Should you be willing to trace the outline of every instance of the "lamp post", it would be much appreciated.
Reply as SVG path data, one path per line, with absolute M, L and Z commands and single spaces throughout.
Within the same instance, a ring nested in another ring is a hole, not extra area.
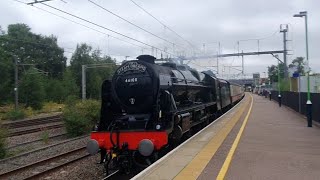
M 279 107 L 281 107 L 281 97 L 282 99 L 281 94 L 281 90 L 280 86 L 281 88 L 280 81 L 280 64 L 278 60 L 278 97 Z M 275 56 L 278 57 L 278 55 Z
M 283 63 L 279 58 L 280 57 L 276 54 L 277 55 L 271 54 L 272 56 L 278 60 L 278 97 L 279 107 L 281 107 L 281 96 L 280 81 L 280 62 Z
M 308 43 L 308 34 L 307 17 L 307 11 L 301 11 L 303 12 L 299 12 L 299 14 L 294 14 L 293 18 L 294 17 L 305 17 L 305 31 L 306 37 L 305 35 L 306 43 L 306 52 L 307 70 L 307 90 L 308 90 L 307 94 L 307 98 L 306 107 L 307 107 L 306 111 L 307 113 L 308 127 L 312 127 L 312 104 L 310 94 L 310 79 L 309 75 L 310 71 L 309 62 Z

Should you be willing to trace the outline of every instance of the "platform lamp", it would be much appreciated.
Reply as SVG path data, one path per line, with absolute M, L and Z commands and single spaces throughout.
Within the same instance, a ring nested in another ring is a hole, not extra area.
M 281 102 L 282 97 L 281 94 L 281 85 L 280 70 L 280 62 L 281 62 L 277 54 L 276 53 L 275 58 L 279 59 L 278 60 L 278 69 L 277 67 L 278 71 L 278 100 L 279 106 L 280 108 L 282 103 Z
M 299 14 L 294 14 L 293 18 L 294 17 L 305 17 L 305 29 L 306 49 L 306 53 L 307 69 L 306 68 L 307 74 L 307 90 L 308 90 L 307 94 L 306 111 L 307 113 L 308 127 L 312 127 L 312 104 L 310 94 L 310 76 L 309 78 L 310 71 L 309 62 L 308 45 L 308 33 L 307 16 L 307 11 L 301 11 L 303 12 L 299 12 Z

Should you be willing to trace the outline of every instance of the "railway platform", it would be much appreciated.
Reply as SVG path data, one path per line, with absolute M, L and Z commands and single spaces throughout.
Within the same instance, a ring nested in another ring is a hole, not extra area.
M 184 180 L 193 179 L 267 179 L 319 179 L 320 175 L 320 128 L 316 126 L 311 128 L 307 126 L 306 119 L 300 115 L 284 107 L 279 107 L 277 103 L 263 97 L 247 93 L 244 99 L 228 112 L 201 131 L 146 169 L 138 174 L 132 179 L 150 179 L 154 180 L 159 179 L 163 180 L 168 179 Z

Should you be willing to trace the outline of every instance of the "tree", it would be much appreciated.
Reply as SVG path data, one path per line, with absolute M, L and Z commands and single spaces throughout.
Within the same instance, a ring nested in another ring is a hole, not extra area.
M 281 79 L 284 78 L 284 65 L 285 67 L 284 63 L 279 63 L 279 65 L 278 66 L 274 65 L 269 66 L 268 69 L 268 75 L 272 83 L 273 82 L 278 82 L 278 70 L 280 67 L 280 77 Z
M 45 86 L 46 98 L 49 101 L 58 102 L 56 103 L 61 103 L 65 98 L 65 89 L 64 89 L 62 81 L 56 79 L 50 78 L 46 80 Z
M 42 75 L 34 68 L 30 68 L 26 73 L 24 73 L 21 80 L 19 92 L 20 92 L 20 101 L 26 104 L 27 107 L 31 107 L 35 109 L 40 109 L 42 108 L 42 104 L 45 98 L 45 94 L 44 79 Z
M 0 44 L 0 104 L 2 104 L 12 100 L 13 94 L 13 85 L 14 83 L 13 79 L 14 75 L 14 68 L 13 57 L 8 54 L 3 48 Z
M 0 25 L 0 35 L 3 35 L 5 33 Z
M 278 67 L 274 65 L 272 65 L 268 67 L 268 75 L 269 77 L 271 82 L 277 82 L 278 80 Z
M 64 57 L 64 50 L 57 45 L 57 39 L 54 35 L 49 36 L 45 36 L 37 34 L 32 33 L 30 28 L 25 24 L 10 24 L 8 28 L 7 34 L 0 35 L 0 41 L 7 52 L 10 52 L 14 54 L 19 58 L 21 63 L 35 64 L 37 68 L 50 73 L 48 74 L 53 77 L 62 77 L 62 74 L 66 66 L 66 57 Z
M 92 47 L 84 43 L 83 44 L 77 45 L 76 49 L 71 58 L 70 63 L 70 69 L 75 77 L 77 85 L 80 86 L 81 86 L 81 75 L 82 65 L 88 64 L 92 64 L 93 62 L 92 57 L 91 59 L 90 53 L 92 49 Z
M 74 96 L 78 97 L 80 95 L 80 91 L 79 86 L 77 86 L 75 78 L 72 73 L 70 69 L 70 68 L 67 67 L 67 68 L 63 75 L 63 80 L 62 84 L 65 91 L 64 90 L 64 95 L 65 99 L 64 100 L 66 100 L 66 98 L 70 96 Z
M 75 77 L 78 87 L 81 87 L 82 71 L 82 65 L 99 64 L 104 64 L 109 63 L 103 67 L 87 69 L 86 74 L 86 87 L 87 87 L 86 91 L 87 97 L 96 99 L 100 98 L 101 91 L 101 87 L 103 80 L 110 78 L 114 71 L 116 67 L 115 60 L 113 60 L 107 56 L 102 56 L 101 51 L 99 50 L 92 50 L 92 47 L 84 43 L 84 44 L 77 45 L 77 47 L 72 57 L 70 62 L 71 66 L 70 68 L 72 72 Z
M 14 62 L 13 55 L 17 57 L 19 64 L 34 64 L 36 68 L 37 68 L 49 73 L 49 76 L 54 79 L 61 79 L 64 71 L 66 67 L 66 57 L 64 57 L 64 50 L 57 45 L 57 39 L 54 35 L 49 36 L 45 36 L 38 34 L 32 33 L 30 27 L 25 24 L 12 24 L 8 26 L 6 33 L 0 26 L 0 104 L 8 102 L 13 101 L 14 87 Z M 19 66 L 19 74 L 21 74 L 22 66 Z
M 289 68 L 294 68 L 295 66 L 297 70 L 294 72 L 298 72 L 298 73 L 303 75 L 305 73 L 304 68 L 305 62 L 303 57 L 296 57 L 289 66 Z

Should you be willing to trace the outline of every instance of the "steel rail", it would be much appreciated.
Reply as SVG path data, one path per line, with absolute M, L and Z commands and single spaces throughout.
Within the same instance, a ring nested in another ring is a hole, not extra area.
M 81 136 L 70 139 L 60 142 L 50 145 L 43 147 L 33 150 L 26 152 L 23 153 L 15 156 L 10 157 L 0 160 L 0 163 L 3 163 L 8 161 L 12 161 L 17 158 L 19 158 L 23 156 L 26 156 L 30 154 L 45 150 L 59 145 L 66 144 L 66 143 L 80 139 L 90 137 L 87 135 L 83 135 L 85 136 Z
M 9 132 L 8 138 L 9 137 L 18 136 L 32 133 L 37 132 L 43 131 L 44 130 L 53 129 L 60 128 L 64 126 L 64 124 L 62 121 L 61 123 L 52 125 L 42 126 L 30 129 L 28 129 L 17 131 L 13 131 Z
M 86 147 L 87 146 L 82 146 L 82 147 L 59 154 L 52 157 L 47 158 L 36 162 L 25 165 L 20 167 L 1 174 L 0 175 L 0 179 L 5 179 L 9 177 L 10 176 L 15 175 L 18 173 L 28 170 L 32 168 L 33 169 L 36 167 L 64 158 L 68 156 L 73 155 L 82 151 L 85 151 L 85 155 L 81 155 L 81 156 L 77 158 L 72 160 L 73 162 L 83 158 L 89 156 L 89 153 L 86 152 Z M 71 162 L 66 161 L 68 162 L 64 163 L 63 163 L 57 166 L 30 176 L 24 179 L 31 179 L 44 174 L 45 173 L 49 171 L 53 171 L 49 169 L 55 169 L 65 165 L 66 164 Z
M 26 127 L 30 126 L 43 124 L 53 122 L 58 122 L 62 120 L 62 115 L 55 115 L 53 116 L 37 118 L 33 119 L 19 120 L 12 122 L 7 122 L 2 124 L 4 128 L 13 129 L 17 128 Z
M 22 143 L 7 147 L 7 149 L 12 149 L 23 146 L 39 142 L 43 141 L 43 139 L 41 138 L 39 139 L 37 139 L 33 141 L 30 141 Z M 63 134 L 53 135 L 55 136 L 50 136 L 49 139 L 57 138 L 60 137 L 65 136 L 68 134 L 66 133 L 61 133 Z

